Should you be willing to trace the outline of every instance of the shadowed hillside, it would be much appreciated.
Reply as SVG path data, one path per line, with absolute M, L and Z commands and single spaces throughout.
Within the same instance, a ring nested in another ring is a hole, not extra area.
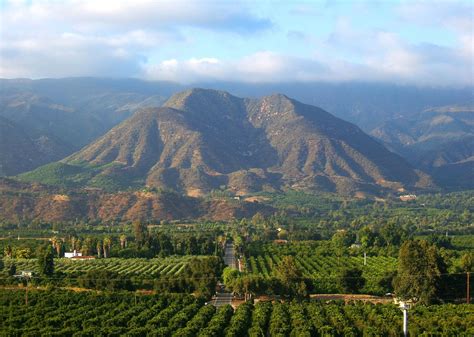
M 225 189 L 237 194 L 261 191 L 275 191 L 289 189 L 316 191 L 326 191 L 348 194 L 360 192 L 378 193 L 384 190 L 396 190 L 420 188 L 430 186 L 429 178 L 413 169 L 400 157 L 390 152 L 354 125 L 339 119 L 319 108 L 303 104 L 282 95 L 273 95 L 258 99 L 242 99 L 221 91 L 193 89 L 172 96 L 162 108 L 148 109 L 140 111 L 91 144 L 59 163 L 53 164 L 22 175 L 20 179 L 78 187 L 85 186 L 119 190 L 144 186 L 171 189 L 192 196 L 203 195 L 215 189 Z

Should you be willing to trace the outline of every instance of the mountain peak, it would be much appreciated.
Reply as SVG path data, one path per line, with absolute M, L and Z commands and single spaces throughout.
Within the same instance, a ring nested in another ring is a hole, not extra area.
M 230 99 L 235 97 L 229 94 L 228 92 L 211 89 L 197 88 L 193 88 L 177 93 L 172 96 L 165 102 L 163 106 L 175 108 L 183 110 L 188 110 L 189 105 L 208 103 L 220 104 L 225 103 Z
M 281 94 L 275 94 L 258 99 L 242 99 L 223 91 L 195 88 L 173 95 L 161 109 L 152 110 L 142 115 L 137 114 L 113 129 L 100 139 L 63 162 L 69 165 L 86 162 L 105 169 L 95 169 L 93 178 L 85 184 L 91 187 L 102 181 L 119 180 L 124 188 L 129 183 L 176 190 L 192 196 L 203 195 L 215 189 L 225 189 L 237 194 L 288 189 L 327 191 L 351 194 L 361 191 L 395 190 L 401 188 L 414 188 L 421 178 L 403 159 L 390 152 L 354 125 L 339 119 L 319 108 L 301 103 Z

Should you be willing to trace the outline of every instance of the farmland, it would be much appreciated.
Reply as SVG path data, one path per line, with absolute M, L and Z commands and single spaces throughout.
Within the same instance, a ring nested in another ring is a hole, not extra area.
M 320 278 L 334 275 L 340 268 L 363 268 L 365 277 L 371 277 L 380 276 L 385 272 L 395 270 L 397 265 L 397 259 L 392 257 L 378 256 L 373 256 L 367 257 L 365 266 L 363 256 L 346 256 L 342 257 L 330 256 L 322 256 L 301 254 L 295 257 L 298 266 L 303 272 L 304 276 L 311 278 Z M 266 277 L 270 277 L 274 267 L 280 263 L 282 255 L 269 253 L 257 256 L 252 256 L 248 258 L 246 263 L 247 269 L 250 273 L 262 274 Z
M 65 336 L 125 335 L 134 336 L 319 336 L 401 336 L 401 312 L 395 305 L 373 305 L 354 303 L 347 305 L 333 302 L 328 304 L 314 301 L 280 303 L 260 302 L 254 305 L 247 303 L 239 306 L 235 313 L 229 305 L 218 309 L 204 304 L 203 300 L 187 295 L 136 295 L 129 293 L 98 294 L 93 292 L 84 292 L 78 293 L 55 290 L 49 292 L 31 291 L 29 305 L 24 305 L 24 291 L 1 291 L 0 304 L 4 309 L 0 313 L 0 329 L 5 335 L 14 336 L 60 335 Z M 474 305 L 435 305 L 429 307 L 417 306 L 410 311 L 409 335 L 415 336 L 423 334 L 440 334 L 452 336 L 471 336 L 474 332 Z
M 84 273 L 93 270 L 104 270 L 110 272 L 115 272 L 121 275 L 128 276 L 134 276 L 155 277 L 160 275 L 164 276 L 179 275 L 188 263 L 192 256 L 181 256 L 179 257 L 155 258 L 151 259 L 139 258 L 128 259 L 114 258 L 86 260 L 75 260 L 64 258 L 55 259 L 55 267 L 56 271 L 68 274 Z M 5 265 L 15 263 L 18 270 L 29 270 L 38 272 L 38 267 L 36 259 L 5 259 Z

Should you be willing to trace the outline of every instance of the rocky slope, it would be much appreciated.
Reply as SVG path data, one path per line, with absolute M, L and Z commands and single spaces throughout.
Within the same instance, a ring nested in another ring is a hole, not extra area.
M 24 183 L 0 177 L 0 222 L 17 223 L 28 221 L 51 222 L 73 222 L 81 221 L 104 222 L 123 222 L 139 220 L 144 221 L 203 219 L 218 221 L 227 221 L 236 218 L 251 217 L 258 212 L 269 215 L 274 212 L 273 208 L 259 203 L 239 201 L 226 199 L 203 199 L 186 197 L 170 192 L 144 191 L 130 191 L 114 193 L 105 193 L 95 189 L 81 190 L 70 190 L 66 192 L 62 189 L 35 183 Z
M 242 99 L 221 91 L 198 89 L 191 89 L 172 96 L 161 108 L 142 110 L 91 144 L 51 168 L 42 168 L 21 176 L 26 180 L 55 181 L 85 186 L 106 188 L 110 186 L 121 190 L 131 187 L 147 186 L 173 190 L 192 196 L 200 196 L 216 189 L 228 190 L 236 194 L 246 194 L 250 192 L 292 189 L 312 191 L 327 191 L 349 194 L 362 192 L 379 193 L 385 191 L 431 187 L 430 179 L 422 173 L 416 171 L 400 157 L 389 151 L 354 125 L 337 118 L 317 107 L 306 105 L 282 95 L 273 95 L 257 99 Z

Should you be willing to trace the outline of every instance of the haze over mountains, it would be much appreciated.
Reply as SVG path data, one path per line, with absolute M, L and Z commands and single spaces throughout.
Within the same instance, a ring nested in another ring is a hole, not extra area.
M 373 130 L 372 135 L 382 140 L 388 148 L 404 157 L 416 166 L 432 174 L 439 185 L 446 185 L 455 187 L 474 188 L 474 109 L 469 107 L 449 107 L 447 108 L 431 109 L 409 118 L 401 118 L 385 123 L 380 127 Z
M 207 96 L 204 100 L 170 98 L 165 105 L 168 109 L 141 110 L 148 107 L 159 107 L 174 93 L 186 88 L 173 83 L 85 78 L 72 78 L 59 80 L 0 80 L 0 125 L 3 137 L 0 158 L 0 175 L 14 175 L 63 158 L 84 146 L 83 150 L 62 162 L 82 162 L 82 168 L 53 166 L 54 170 L 72 169 L 77 179 L 71 183 L 75 186 L 90 184 L 100 186 L 111 182 L 120 165 L 128 167 L 126 179 L 122 176 L 117 188 L 130 184 L 134 186 L 146 184 L 173 188 L 191 194 L 227 186 L 235 191 L 276 190 L 299 183 L 310 189 L 344 192 L 379 188 L 377 181 L 392 181 L 415 187 L 417 174 L 406 163 L 385 154 L 385 150 L 374 156 L 375 143 L 367 137 L 346 139 L 343 130 L 351 124 L 338 120 L 334 132 L 328 131 L 336 118 L 316 112 L 283 96 L 270 96 L 263 100 L 253 99 L 242 100 L 232 96 L 211 108 Z M 242 96 L 253 97 L 281 92 L 305 102 L 319 106 L 342 118 L 353 122 L 382 141 L 391 150 L 405 157 L 413 166 L 433 174 L 438 185 L 459 187 L 459 181 L 469 181 L 472 173 L 472 114 L 473 98 L 471 89 L 436 89 L 360 83 L 331 84 L 327 83 L 257 85 L 247 84 L 215 83 L 201 86 L 225 88 Z M 171 139 L 171 143 L 163 142 L 162 138 L 170 129 L 187 136 L 189 142 L 183 145 L 183 139 Z M 272 107 L 269 113 L 280 114 L 279 119 L 259 121 L 266 118 L 261 112 L 263 102 Z M 134 117 L 113 131 L 117 134 L 93 141 L 136 112 Z M 351 153 L 337 142 L 342 142 L 361 154 L 362 164 L 354 160 Z M 95 164 L 94 171 L 84 169 L 84 161 Z M 45 182 L 54 183 L 54 176 L 48 173 Z M 455 107 L 469 107 L 464 111 L 457 111 Z M 281 135 L 283 128 L 287 132 L 285 141 Z M 201 152 L 201 159 L 190 154 Z M 325 127 L 319 130 L 320 123 L 323 118 Z M 163 127 L 165 120 L 173 127 Z M 108 162 L 110 167 L 97 169 Z M 190 170 L 194 162 L 198 170 Z M 451 177 L 451 171 L 456 172 L 456 178 Z M 202 186 L 195 182 L 203 179 Z M 208 116 L 203 121 L 198 116 Z M 151 139 L 160 140 L 154 144 Z

